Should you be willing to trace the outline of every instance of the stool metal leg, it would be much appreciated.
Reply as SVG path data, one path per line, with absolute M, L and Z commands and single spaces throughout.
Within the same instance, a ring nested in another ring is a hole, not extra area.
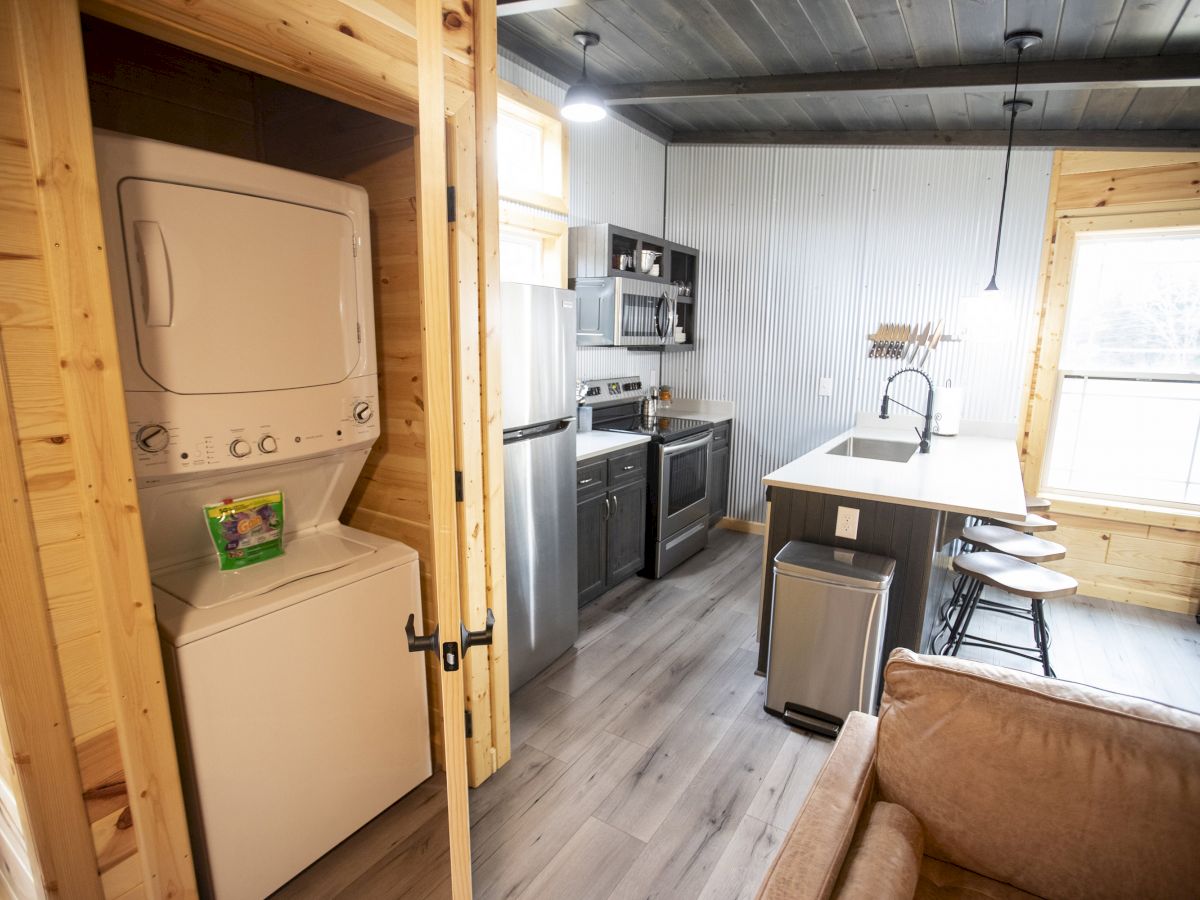
M 1043 674 L 1047 677 L 1057 677 L 1050 663 L 1049 652 L 1049 634 L 1045 619 L 1044 606 L 1044 600 L 1036 599 L 1031 602 L 1033 607 L 1035 639 L 1040 652 Z
M 966 635 L 966 631 L 975 608 L 983 591 L 984 586 L 982 582 L 970 579 L 957 616 L 951 630 L 950 640 L 943 652 L 946 655 L 957 656 Z

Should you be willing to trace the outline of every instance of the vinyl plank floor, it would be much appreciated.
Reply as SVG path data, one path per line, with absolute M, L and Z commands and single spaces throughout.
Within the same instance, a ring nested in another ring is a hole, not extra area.
M 583 609 L 578 645 L 512 696 L 513 760 L 470 795 L 475 897 L 693 900 L 752 897 L 832 748 L 832 742 L 790 729 L 761 710 L 765 681 L 754 673 L 763 538 L 714 529 L 709 548 L 660 581 L 632 578 Z M 1193 617 L 1081 597 L 1048 604 L 1052 660 L 1060 677 L 1200 712 L 1200 628 Z M 444 782 L 436 775 L 282 888 L 279 897 L 448 897 Z M 1016 643 L 1032 639 L 1028 622 L 992 613 L 981 614 L 973 630 Z M 1033 671 L 1037 665 L 993 650 L 965 647 L 962 656 Z

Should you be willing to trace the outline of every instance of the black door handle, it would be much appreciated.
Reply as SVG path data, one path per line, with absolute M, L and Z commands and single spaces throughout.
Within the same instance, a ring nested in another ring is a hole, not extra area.
M 483 630 L 473 632 L 468 630 L 464 624 L 460 622 L 462 655 L 465 656 L 471 646 L 491 645 L 493 641 L 493 632 L 495 621 L 493 611 L 489 608 L 486 612 L 486 622 Z
M 410 613 L 405 628 L 409 652 L 433 652 L 436 656 L 439 652 L 439 630 L 436 626 L 429 635 L 417 636 L 415 630 L 415 614 Z

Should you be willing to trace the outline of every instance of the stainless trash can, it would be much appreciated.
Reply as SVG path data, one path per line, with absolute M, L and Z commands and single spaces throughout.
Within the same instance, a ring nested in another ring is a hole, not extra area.
M 883 556 L 792 540 L 775 556 L 772 621 L 768 654 L 766 710 L 792 725 L 827 737 L 836 737 L 850 711 L 876 712 L 889 588 L 896 562 Z

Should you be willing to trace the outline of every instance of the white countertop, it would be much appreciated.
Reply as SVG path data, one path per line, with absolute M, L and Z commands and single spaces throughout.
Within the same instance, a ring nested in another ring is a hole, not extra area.
M 650 438 L 646 435 L 601 431 L 591 431 L 576 434 L 577 462 L 583 461 L 649 442 Z
M 660 414 L 673 417 L 694 419 L 714 423 L 724 422 L 734 418 L 734 404 L 728 401 L 697 399 L 677 399 L 668 404 L 659 406 Z
M 850 436 L 917 444 L 917 434 L 892 427 L 857 427 L 843 433 L 762 478 L 765 485 L 971 514 L 1025 516 L 1025 497 L 1014 439 L 972 434 L 933 436 L 930 454 L 915 453 L 906 463 L 830 455 L 826 452 Z

